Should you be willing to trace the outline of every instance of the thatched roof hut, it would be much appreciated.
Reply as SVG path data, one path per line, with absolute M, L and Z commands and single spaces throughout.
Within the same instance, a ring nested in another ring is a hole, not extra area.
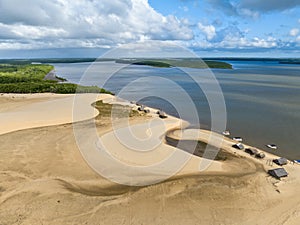
M 144 105 L 140 105 L 142 106 L 138 107 L 139 112 L 140 111 L 144 111 L 145 110 L 145 106 Z
M 259 150 L 251 148 L 247 148 L 246 147 L 245 152 L 251 155 L 255 155 L 259 152 L 257 151 Z
M 278 169 L 273 169 L 268 171 L 268 175 L 269 174 L 274 177 L 278 179 L 282 178 L 283 177 L 287 177 L 288 175 L 287 171 L 283 168 L 276 168 Z
M 240 150 L 244 149 L 244 147 L 241 143 L 237 143 L 237 144 L 232 145 L 232 147 Z
M 288 164 L 288 160 L 285 158 L 277 158 L 279 159 L 274 159 L 273 162 L 280 166 L 282 166 Z
M 258 158 L 262 159 L 265 158 L 265 154 L 262 152 L 260 152 L 256 154 L 255 157 Z
M 160 118 L 164 118 L 163 119 L 168 117 L 164 111 L 160 110 L 156 113 L 158 114 Z

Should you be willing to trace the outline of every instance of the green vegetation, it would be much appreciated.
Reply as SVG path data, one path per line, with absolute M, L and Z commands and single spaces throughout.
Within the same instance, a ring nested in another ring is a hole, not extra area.
M 278 62 L 281 64 L 300 64 L 300 59 L 285 59 Z
M 52 70 L 54 69 L 54 67 L 50 65 L 12 65 L 2 64 L 0 67 L 0 83 L 13 83 L 26 82 L 42 80 L 45 76 L 47 74 Z
M 34 63 L 42 63 L 46 64 L 61 63 L 82 63 L 86 62 L 103 61 L 115 61 L 115 59 L 103 58 L 98 59 L 96 58 L 37 58 L 33 59 L 0 59 L 0 64 L 22 65 L 24 65 Z
M 118 59 L 114 61 L 117 63 L 129 64 L 138 65 L 143 65 L 157 67 L 161 67 L 168 68 L 173 66 L 169 64 L 170 63 L 160 61 L 148 60 L 139 60 L 123 59 Z
M 66 94 L 75 93 L 112 93 L 96 86 L 81 86 L 76 84 L 68 83 L 59 83 L 58 80 L 65 81 L 64 78 L 57 77 L 56 76 L 57 80 L 46 80 L 44 79 L 47 74 L 55 68 L 51 65 L 46 65 L 42 64 L 34 65 L 30 64 L 20 65 L 1 64 L 0 67 L 0 93 L 42 93 L 46 92 Z
M 61 82 L 66 82 L 67 80 L 67 79 L 57 76 L 55 76 L 56 79 Z
M 154 61 L 143 61 L 139 62 L 135 62 L 131 64 L 138 65 L 144 65 L 156 67 L 166 67 L 164 68 L 173 67 L 169 64 L 164 62 Z
M 146 65 L 156 67 L 163 67 L 167 68 L 174 67 L 200 68 L 213 68 L 228 69 L 232 69 L 232 65 L 222 61 L 227 60 L 235 60 L 230 58 L 220 58 L 212 59 L 208 58 L 203 60 L 196 58 L 160 59 L 118 59 L 102 58 L 98 59 L 94 58 L 65 58 L 53 59 L 0 59 L 0 64 L 20 65 L 24 65 L 38 62 L 39 63 L 74 63 L 93 62 L 98 61 L 96 62 L 114 61 L 117 63 L 131 64 L 142 65 Z M 1 72 L 1 67 L 0 70 Z
M 102 102 L 104 101 L 98 101 L 92 105 L 99 111 L 99 115 L 95 118 L 98 120 L 100 120 L 106 118 L 110 118 L 112 115 L 112 110 L 114 106 L 114 116 L 116 116 L 118 118 L 127 118 L 129 115 L 129 117 L 138 116 L 140 115 L 138 111 L 134 110 L 131 108 L 127 106 L 119 105 L 113 105 L 105 103 Z
M 144 65 L 156 67 L 163 67 L 167 68 L 172 67 L 179 67 L 194 68 L 198 68 L 202 69 L 209 68 L 230 69 L 232 69 L 232 65 L 225 62 L 208 60 L 204 61 L 200 59 L 150 59 L 146 60 L 142 59 L 137 60 L 135 59 L 120 59 L 115 61 L 118 63 L 130 64 L 139 65 Z
M 3 72 L 16 72 L 17 71 L 17 67 L 12 65 L 1 65 L 0 63 L 0 73 Z
M 44 93 L 48 92 L 53 93 L 67 94 L 78 93 L 112 93 L 96 86 L 81 86 L 76 84 L 68 83 L 58 83 L 46 81 L 42 81 L 44 82 L 32 82 L 16 83 L 0 84 L 0 93 Z
M 212 68 L 223 69 L 232 69 L 232 65 L 228 63 L 219 61 L 204 61 L 207 65 L 208 68 Z

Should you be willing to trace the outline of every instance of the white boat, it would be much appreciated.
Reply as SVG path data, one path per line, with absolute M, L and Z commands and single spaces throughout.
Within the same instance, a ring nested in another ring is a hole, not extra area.
M 228 136 L 230 135 L 230 133 L 227 129 L 226 131 L 222 132 L 223 135 Z
M 277 149 L 277 146 L 274 144 L 269 144 L 265 146 L 268 146 L 266 147 L 273 149 Z
M 240 142 L 242 142 L 244 140 L 240 137 L 234 137 L 233 140 Z

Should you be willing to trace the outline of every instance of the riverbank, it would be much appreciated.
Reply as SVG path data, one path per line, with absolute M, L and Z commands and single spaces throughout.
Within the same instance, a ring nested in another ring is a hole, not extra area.
M 1 105 L 0 120 L 3 125 L 0 137 L 1 144 L 0 175 L 0 216 L 2 224 L 12 224 L 16 223 L 29 224 L 41 223 L 48 224 L 69 224 L 80 223 L 97 224 L 100 220 L 105 224 L 216 224 L 296 224 L 299 220 L 300 200 L 298 189 L 300 182 L 300 166 L 292 163 L 285 166 L 290 176 L 279 181 L 268 176 L 265 171 L 276 166 L 267 165 L 266 160 L 258 160 L 241 151 L 231 148 L 232 140 L 214 134 L 214 140 L 222 140 L 222 149 L 232 153 L 232 159 L 221 162 L 213 161 L 205 171 L 198 171 L 202 159 L 192 155 L 185 166 L 170 178 L 164 182 L 144 187 L 134 187 L 114 183 L 101 176 L 92 169 L 83 158 L 76 144 L 73 131 L 73 122 L 78 123 L 83 132 L 88 135 L 92 124 L 96 124 L 97 132 L 112 154 L 127 163 L 143 166 L 155 163 L 176 152 L 184 157 L 187 153 L 166 144 L 162 141 L 167 131 L 183 125 L 181 120 L 170 116 L 165 120 L 159 119 L 155 109 L 150 109 L 149 115 L 137 115 L 129 118 L 129 126 L 134 133 L 140 137 L 152 137 L 162 142 L 153 152 L 136 155 L 124 149 L 112 134 L 112 124 L 109 116 L 98 117 L 100 113 L 90 106 L 94 101 L 101 100 L 115 104 L 120 102 L 116 101 L 114 96 L 86 94 L 82 95 L 83 103 L 81 118 L 77 117 L 75 122 L 72 112 L 74 101 L 74 95 L 35 94 L 31 95 L 4 94 L 0 98 Z M 212 134 L 210 131 L 198 130 L 175 131 L 171 134 L 174 138 L 197 139 L 207 143 Z M 143 182 L 151 176 L 137 176 L 129 171 L 121 172 L 137 182 Z M 110 171 L 119 171 L 117 166 L 109 164 Z M 276 157 L 266 153 L 267 158 Z M 95 121 L 90 119 L 96 117 Z

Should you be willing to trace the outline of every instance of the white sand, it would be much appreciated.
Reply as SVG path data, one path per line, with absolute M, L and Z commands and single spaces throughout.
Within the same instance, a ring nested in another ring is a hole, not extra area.
M 80 107 L 80 111 L 74 119 L 73 114 L 74 95 L 56 95 L 47 93 L 45 94 L 4 94 L 1 96 L 0 123 L 1 124 L 0 133 L 1 134 L 24 129 L 70 123 L 89 119 L 94 117 L 99 113 L 90 105 L 97 100 L 101 100 L 112 97 L 109 95 L 103 94 L 99 95 L 89 94 L 79 96 L 81 104 L 85 106 Z M 9 100 L 11 100 L 12 104 L 9 104 Z

